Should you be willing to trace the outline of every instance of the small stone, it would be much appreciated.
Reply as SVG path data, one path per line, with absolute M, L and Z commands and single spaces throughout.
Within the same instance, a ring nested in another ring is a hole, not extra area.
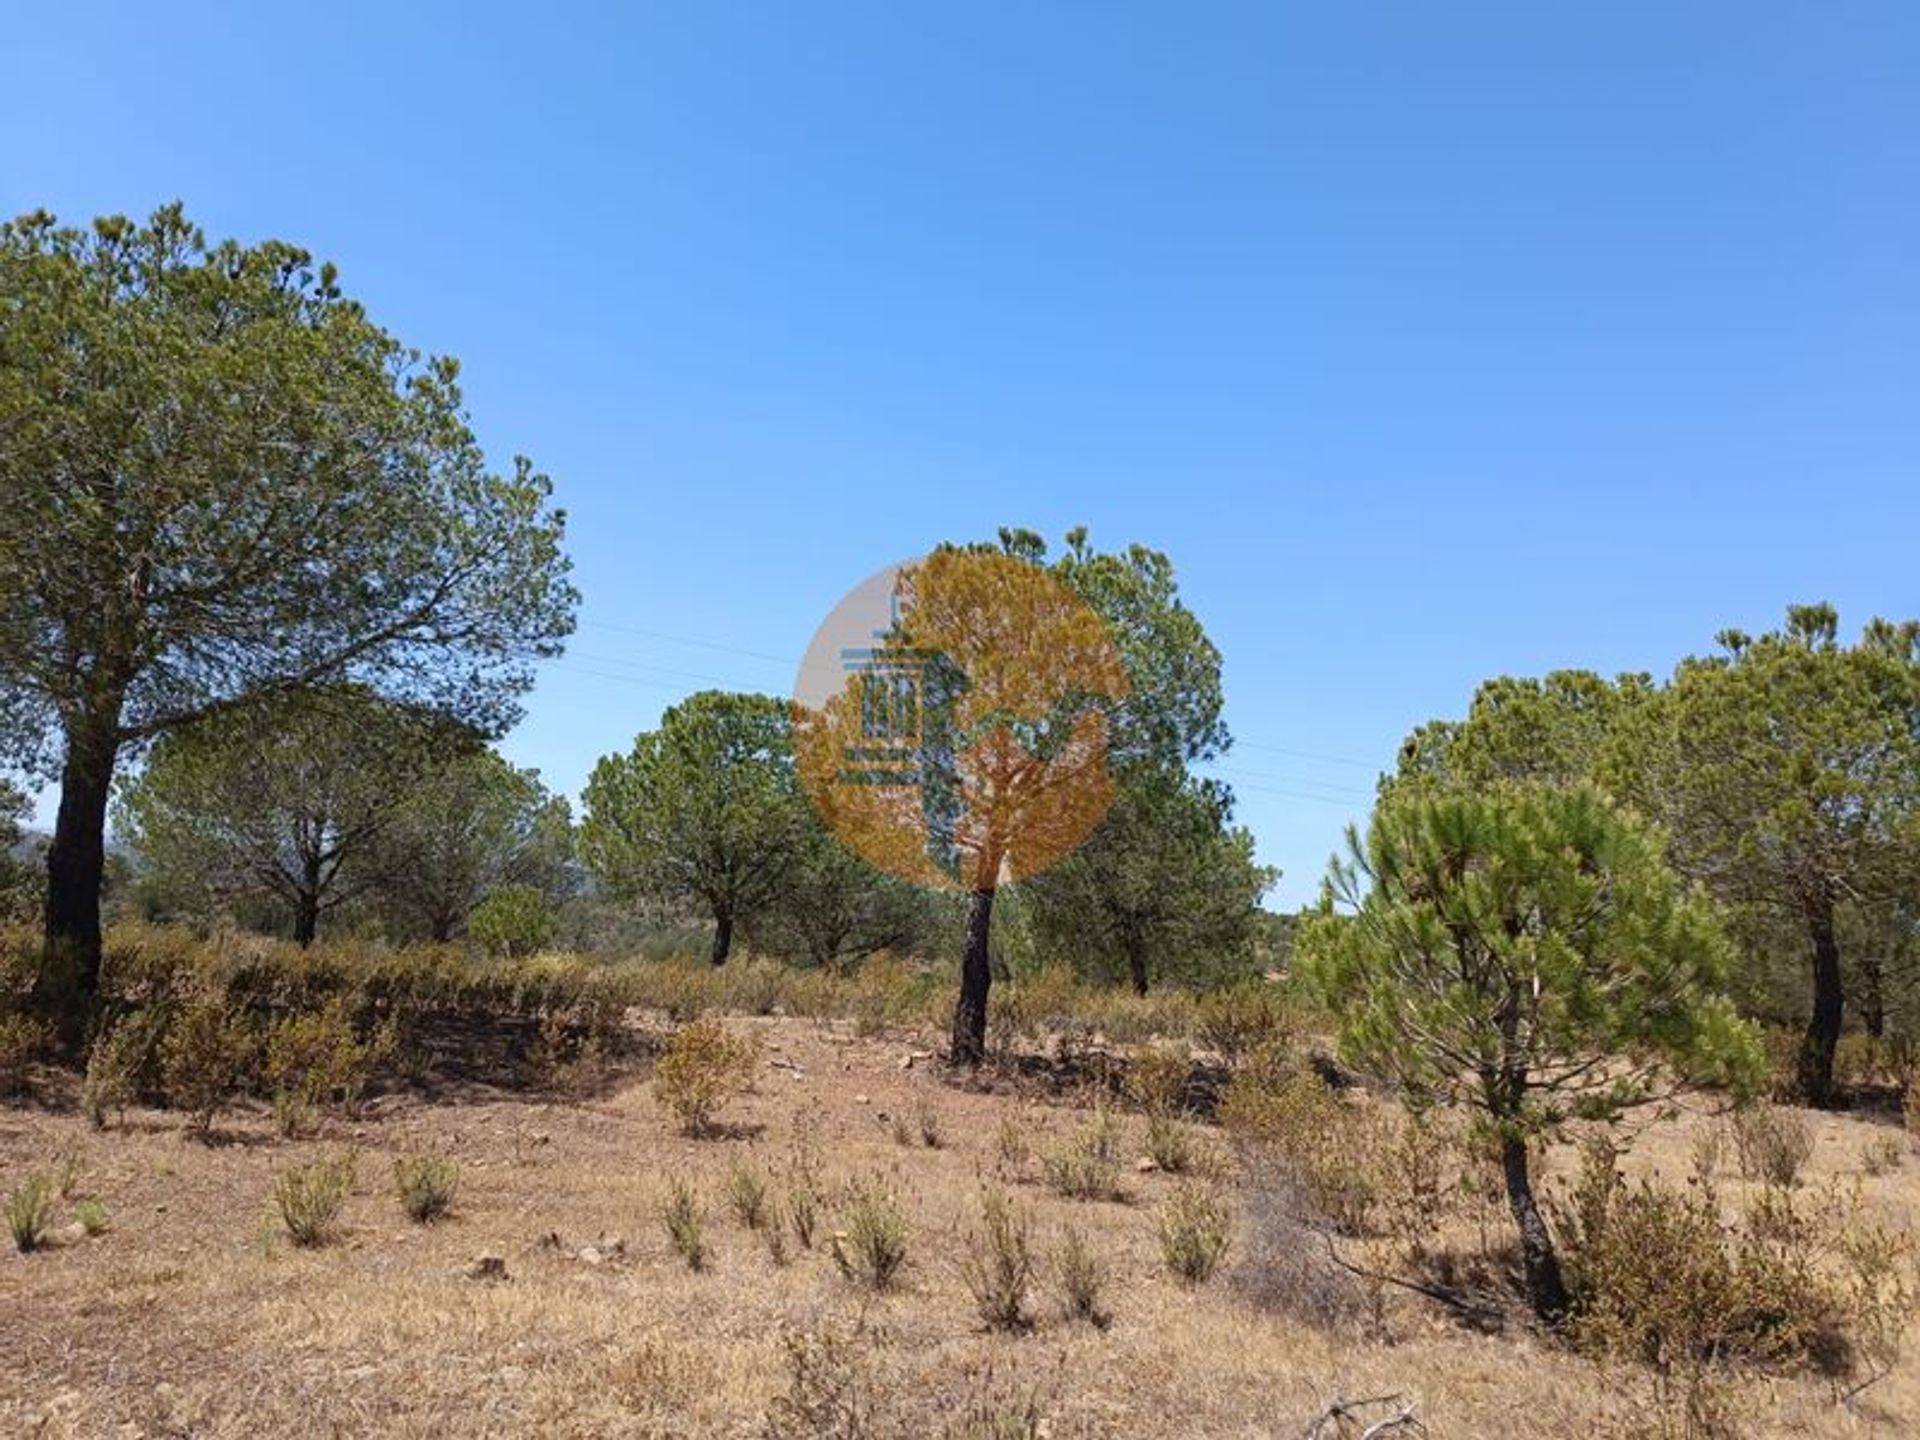
M 1160 1168 L 1155 1160 L 1150 1157 L 1142 1156 L 1137 1159 L 1134 1167 L 1136 1172 L 1144 1174 L 1156 1171 Z
M 506 1263 L 503 1256 L 492 1254 L 481 1254 L 476 1259 L 467 1274 L 470 1279 L 485 1281 L 505 1281 L 508 1277 Z
M 581 1262 L 593 1266 L 597 1266 L 603 1264 L 607 1258 L 599 1248 L 590 1244 L 577 1251 L 577 1257 Z
M 864 1106 L 870 1104 L 870 1097 L 863 1093 L 857 1094 L 853 1097 L 853 1102 L 858 1105 Z

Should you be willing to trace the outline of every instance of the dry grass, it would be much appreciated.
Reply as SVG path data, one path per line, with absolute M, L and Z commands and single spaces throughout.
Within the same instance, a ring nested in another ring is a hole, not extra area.
M 998 1085 L 957 1088 L 901 1064 L 904 1040 L 862 1037 L 859 1021 L 728 1020 L 792 1066 L 763 1066 L 754 1091 L 730 1100 L 720 1138 L 689 1138 L 639 1074 L 626 1074 L 581 1105 L 473 1086 L 435 1098 L 380 1096 L 345 1134 L 281 1140 L 263 1100 L 240 1098 L 219 1115 L 219 1144 L 182 1143 L 183 1116 L 134 1106 L 104 1135 L 89 1132 L 70 1076 L 31 1106 L 0 1109 L 0 1193 L 84 1144 L 87 1189 L 115 1218 L 100 1237 L 0 1258 L 0 1433 L 50 1436 L 267 1434 L 644 1436 L 983 1435 L 1250 1437 L 1301 1435 L 1334 1395 L 1406 1394 L 1433 1436 L 1622 1437 L 1662 1433 L 1644 1372 L 1585 1359 L 1513 1319 L 1485 1334 L 1424 1297 L 1393 1290 L 1382 1337 L 1357 1337 L 1257 1303 L 1238 1284 L 1182 1284 L 1163 1267 L 1158 1222 L 1186 1180 L 1156 1172 L 1128 1173 L 1124 1205 L 1057 1196 L 1027 1157 L 1094 1141 L 1083 1106 Z M 275 1178 L 352 1143 L 375 1176 L 401 1155 L 442 1154 L 460 1165 L 460 1205 L 443 1224 L 410 1225 L 384 1183 L 346 1195 L 330 1246 L 308 1250 L 276 1242 Z M 1920 1361 L 1905 1352 L 1884 1379 L 1842 1405 L 1820 1378 L 1732 1376 L 1719 1402 L 1748 1435 L 1903 1436 L 1920 1410 Z M 1037 1271 L 1059 1302 L 1029 1303 L 1024 1333 L 988 1330 L 958 1261 L 967 1235 L 982 1231 L 981 1183 L 999 1169 L 1048 1259 Z M 749 1155 L 766 1164 L 769 1192 L 796 1241 L 795 1195 L 814 1196 L 821 1242 L 774 1264 L 761 1232 L 709 1223 L 703 1269 L 689 1270 L 658 1219 L 670 1178 L 713 1198 Z M 1863 1173 L 1869 1143 L 1892 1132 L 1870 1118 L 1807 1113 L 1813 1151 L 1800 1169 L 1801 1195 L 1844 1175 L 1888 1226 L 1920 1224 L 1920 1165 Z M 891 1196 L 909 1227 L 909 1262 L 882 1293 L 842 1278 L 825 1238 L 846 1225 L 850 1187 Z M 1684 1184 L 1706 1116 L 1652 1127 L 1627 1160 L 1632 1173 Z M 1498 1212 L 1482 1245 L 1476 1209 L 1453 1201 L 1429 1249 L 1503 1276 Z M 944 1143 L 896 1147 L 875 1114 L 913 1114 L 937 1103 Z M 1228 1177 L 1222 1192 L 1236 1215 L 1229 1270 L 1248 1258 L 1252 1190 Z M 1211 1019 L 1238 1044 L 1263 1018 L 1224 1010 Z M 1069 1317 L 1068 1285 L 1087 1291 L 1104 1327 Z M 505 1284 L 469 1278 L 480 1254 L 504 1258 Z M 1564 1184 L 1576 1161 L 1565 1148 L 1549 1156 L 1550 1184 Z M 1730 1202 L 1764 1187 L 1725 1175 Z M 1080 1257 L 1061 1260 L 1070 1227 Z

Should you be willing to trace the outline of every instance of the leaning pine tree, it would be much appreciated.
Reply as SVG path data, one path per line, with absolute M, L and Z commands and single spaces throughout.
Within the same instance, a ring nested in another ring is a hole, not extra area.
M 1503 787 L 1480 793 L 1390 792 L 1375 811 L 1364 842 L 1350 832 L 1351 860 L 1334 864 L 1322 913 L 1308 922 L 1301 939 L 1301 958 L 1311 982 L 1341 1018 L 1341 1048 L 1352 1064 L 1397 1084 L 1411 1098 L 1475 1111 L 1497 1148 L 1533 1308 L 1550 1325 L 1566 1317 L 1567 1295 L 1553 1241 L 1534 1194 L 1528 1144 L 1573 1120 L 1609 1122 L 1688 1083 L 1747 1084 L 1761 1062 L 1756 1038 L 1720 992 L 1728 951 L 1713 910 L 1684 888 L 1667 865 L 1658 836 L 1590 790 Z

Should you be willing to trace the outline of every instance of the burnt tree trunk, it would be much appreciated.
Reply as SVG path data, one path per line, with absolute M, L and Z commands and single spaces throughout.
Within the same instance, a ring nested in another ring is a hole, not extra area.
M 1811 1105 L 1827 1107 L 1837 1102 L 1833 1081 L 1834 1056 L 1841 1031 L 1844 999 L 1839 948 L 1835 931 L 1834 907 L 1830 897 L 1821 895 L 1807 902 L 1806 916 L 1812 948 L 1813 1005 L 1798 1064 L 1798 1083 L 1803 1096 Z
M 1510 1208 L 1520 1235 L 1525 1280 L 1532 1309 L 1543 1322 L 1556 1328 L 1567 1318 L 1568 1300 L 1564 1280 L 1553 1242 L 1533 1191 L 1527 1145 L 1519 1137 L 1509 1136 L 1502 1140 L 1501 1161 Z
M 989 992 L 992 980 L 989 947 L 991 916 L 995 890 L 991 885 L 971 891 L 958 999 L 951 1028 L 949 1059 L 953 1065 L 976 1067 L 985 1059 Z
M 734 917 L 731 910 L 721 909 L 715 913 L 715 929 L 710 954 L 711 964 L 716 967 L 724 965 L 731 951 L 734 923 Z
M 67 725 L 60 797 L 54 834 L 46 855 L 47 883 L 44 929 L 45 949 L 38 993 L 42 1007 L 56 1022 L 62 1044 L 71 1048 L 82 1043 L 98 1002 L 102 945 L 100 902 L 105 863 L 105 824 L 118 748 L 118 722 L 116 706 L 111 717 L 80 717 Z
M 1127 947 L 1127 958 L 1130 983 L 1136 995 L 1143 997 L 1149 993 L 1149 977 L 1145 947 L 1138 943 L 1130 943 Z

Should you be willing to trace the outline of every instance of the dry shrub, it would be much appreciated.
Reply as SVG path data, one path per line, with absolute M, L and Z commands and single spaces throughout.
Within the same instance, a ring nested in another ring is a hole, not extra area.
M 1025 1130 L 1016 1116 L 1009 1114 L 1001 1116 L 996 1137 L 996 1153 L 1001 1164 L 1009 1169 L 1016 1170 L 1023 1167 L 1032 1154 L 1032 1148 Z
M 1264 1048 L 1283 1048 L 1289 1046 L 1300 1030 L 1299 1017 L 1290 1002 L 1269 984 L 1259 982 L 1213 993 L 1198 1000 L 1194 1022 L 1194 1038 L 1204 1047 L 1216 1051 L 1232 1062 Z
M 1231 1215 L 1225 1198 L 1211 1187 L 1190 1184 L 1184 1185 L 1168 1200 L 1157 1222 L 1157 1235 L 1162 1258 L 1168 1269 L 1182 1281 L 1197 1284 L 1209 1280 L 1226 1254 L 1231 1238 Z
M 1191 1128 L 1178 1114 L 1156 1111 L 1148 1115 L 1145 1142 L 1147 1155 L 1161 1171 L 1176 1174 L 1186 1173 L 1194 1167 L 1195 1149 Z
M 331 1160 L 320 1160 L 290 1168 L 277 1181 L 273 1197 L 289 1237 L 295 1245 L 308 1248 L 324 1245 L 336 1235 L 338 1219 L 351 1190 L 355 1166 L 353 1155 Z
M 1909 1083 L 1903 1095 L 1902 1115 L 1904 1126 L 1916 1147 L 1920 1147 L 1920 1083 Z
M 1065 1141 L 1046 1150 L 1041 1156 L 1042 1172 L 1049 1187 L 1065 1198 L 1084 1200 L 1114 1200 L 1120 1196 L 1119 1136 L 1117 1126 L 1109 1114 L 1101 1109 L 1094 1117 Z
M 81 1094 L 82 1111 L 94 1129 L 105 1129 L 110 1115 L 120 1116 L 138 1097 L 160 1067 L 161 1048 L 166 1029 L 164 1013 L 159 1010 L 143 1010 L 124 1016 L 96 1038 L 90 1048 Z
M 1183 1113 L 1187 1108 L 1187 1094 L 1192 1065 L 1191 1059 L 1186 1053 L 1150 1047 L 1133 1059 L 1126 1072 L 1125 1087 L 1128 1095 L 1147 1115 Z
M 692 1187 L 684 1180 L 675 1178 L 670 1184 L 667 1197 L 660 1210 L 660 1216 L 672 1249 L 693 1272 L 704 1270 L 710 1257 L 705 1235 L 705 1219 L 704 1208 Z
M 42 1247 L 52 1219 L 55 1188 L 52 1178 L 41 1172 L 29 1176 L 12 1191 L 7 1206 L 7 1217 L 12 1241 L 19 1252 L 28 1253 Z
M 241 1017 L 210 1001 L 188 1004 L 168 1023 L 161 1049 L 162 1085 L 169 1105 L 187 1112 L 193 1130 L 203 1137 L 210 1133 L 214 1119 L 246 1082 L 257 1052 L 256 1037 Z
M 782 1347 L 787 1380 L 786 1389 L 771 1402 L 765 1419 L 766 1440 L 875 1440 L 883 1431 L 881 1399 L 869 1359 L 865 1329 L 858 1327 L 848 1331 L 825 1328 L 782 1335 Z
M 698 1020 L 684 1026 L 672 1036 L 654 1070 L 653 1084 L 656 1098 L 678 1117 L 686 1134 L 697 1137 L 711 1133 L 716 1112 L 729 1099 L 747 1090 L 752 1081 L 758 1049 L 750 1039 L 734 1035 L 718 1021 Z
M 940 1149 L 944 1142 L 941 1118 L 938 1108 L 929 1100 L 922 1099 L 915 1105 L 915 1117 L 921 1142 L 928 1148 Z
M 318 1107 L 333 1106 L 350 1115 L 357 1109 L 376 1066 L 390 1058 L 397 1046 L 397 1033 L 391 1022 L 363 1039 L 357 1032 L 346 999 L 337 997 L 322 1008 L 278 1021 L 268 1033 L 265 1050 L 264 1078 L 275 1097 L 275 1114 L 284 1134 L 297 1134 Z
M 1375 1298 L 1356 1275 L 1336 1262 L 1328 1239 L 1334 1227 L 1314 1210 L 1291 1164 L 1285 1158 L 1252 1152 L 1247 1157 L 1246 1176 L 1241 1195 L 1243 1217 L 1238 1255 L 1232 1274 L 1232 1287 L 1253 1305 L 1329 1331 L 1358 1332 L 1375 1313 Z
M 1814 1142 L 1810 1126 L 1798 1111 L 1766 1102 L 1735 1111 L 1732 1121 L 1736 1150 L 1742 1174 L 1748 1179 L 1782 1187 L 1791 1187 L 1811 1154 Z
M 1013 1202 L 1004 1192 L 986 1191 L 981 1197 L 982 1225 L 966 1236 L 967 1251 L 961 1259 L 961 1275 L 973 1296 L 980 1317 L 989 1328 L 1014 1333 L 1031 1327 L 1025 1304 L 1034 1271 L 1030 1212 Z
M 1051 1433 L 1041 1387 L 997 1376 L 991 1360 L 980 1366 L 969 1366 L 963 1380 L 966 1389 L 956 1411 L 941 1430 L 942 1440 L 1045 1440 Z
M 1061 1295 L 1063 1310 L 1068 1319 L 1083 1321 L 1098 1329 L 1105 1329 L 1111 1318 L 1104 1302 L 1104 1294 L 1108 1279 L 1107 1268 L 1088 1244 L 1079 1228 L 1068 1226 L 1063 1231 L 1061 1240 L 1053 1254 L 1053 1274 Z
M 1864 1172 L 1870 1176 L 1879 1176 L 1887 1174 L 1899 1168 L 1903 1162 L 1905 1147 L 1899 1138 L 1890 1135 L 1877 1137 L 1869 1142 L 1863 1152 L 1862 1161 Z
M 1588 1146 L 1579 1180 L 1559 1216 L 1573 1315 L 1570 1332 L 1577 1346 L 1594 1353 L 1632 1357 L 1650 1366 L 1664 1385 L 1685 1401 L 1707 1368 L 1742 1362 L 1768 1366 L 1803 1365 L 1835 1377 L 1890 1367 L 1914 1299 L 1912 1242 L 1864 1216 L 1857 1192 L 1832 1191 L 1820 1205 L 1801 1205 L 1782 1187 L 1759 1193 L 1737 1223 L 1724 1220 L 1713 1192 L 1697 1185 L 1677 1192 L 1645 1182 L 1629 1186 L 1616 1168 L 1609 1146 Z
M 1329 1219 L 1344 1234 L 1361 1234 L 1368 1229 L 1380 1190 L 1380 1177 L 1373 1158 L 1388 1142 L 1385 1123 L 1376 1111 L 1345 1103 L 1315 1073 L 1283 1063 L 1251 1065 L 1230 1083 L 1222 1104 L 1222 1121 L 1238 1142 L 1286 1162 L 1312 1211 Z
M 25 1089 L 30 1065 L 44 1050 L 50 1037 L 48 1027 L 24 1014 L 0 1014 L 0 1095 L 18 1094 Z
M 404 1211 L 416 1223 L 430 1223 L 450 1215 L 459 1177 L 459 1167 L 451 1159 L 431 1155 L 398 1156 L 394 1163 L 396 1189 Z
M 833 1234 L 830 1245 L 831 1258 L 844 1278 L 877 1292 L 891 1289 L 906 1261 L 910 1227 L 893 1193 L 882 1185 L 869 1183 L 851 1187 L 839 1228 Z
M 735 1162 L 729 1173 L 726 1185 L 726 1197 L 728 1206 L 738 1224 L 751 1231 L 758 1231 L 768 1227 L 770 1215 L 769 1191 L 766 1176 L 750 1159 Z

